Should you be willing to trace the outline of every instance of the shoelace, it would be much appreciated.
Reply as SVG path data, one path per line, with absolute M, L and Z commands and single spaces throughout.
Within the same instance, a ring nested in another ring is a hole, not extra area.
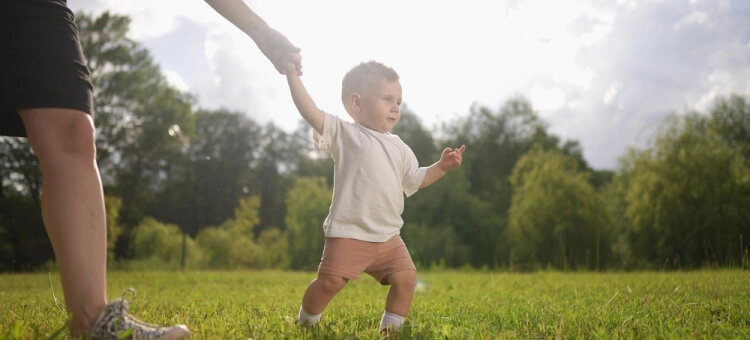
M 157 332 L 161 327 L 157 325 L 148 323 L 141 320 L 135 317 L 129 313 L 129 305 L 135 301 L 137 295 L 135 290 L 132 288 L 128 288 L 123 292 L 121 301 L 122 303 L 120 307 L 122 312 L 122 317 L 128 321 L 132 325 L 136 325 L 141 327 L 137 329 L 133 327 L 133 331 Z M 127 298 L 129 292 L 132 296 L 128 302 Z
M 129 288 L 125 290 L 122 295 L 122 301 L 126 301 L 129 303 L 133 303 L 135 301 L 136 297 L 136 292 L 134 288 Z M 130 301 L 127 301 L 126 296 L 127 296 L 128 293 L 132 293 L 132 297 Z

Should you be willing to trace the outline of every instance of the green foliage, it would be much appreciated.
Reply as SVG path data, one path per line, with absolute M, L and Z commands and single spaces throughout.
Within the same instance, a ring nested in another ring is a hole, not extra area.
M 268 124 L 263 129 L 260 140 L 260 145 L 254 170 L 255 180 L 253 184 L 261 197 L 261 203 L 259 231 L 276 226 L 282 226 L 285 222 L 286 207 L 285 203 L 285 194 L 293 184 L 292 176 L 284 176 L 283 169 L 290 168 L 294 162 L 294 157 L 299 157 L 299 150 L 293 142 L 294 136 L 283 131 L 272 124 Z
M 494 217 L 488 204 L 469 194 L 465 172 L 460 167 L 429 187 L 423 189 L 406 200 L 403 217 L 404 221 L 402 236 L 407 244 L 413 259 L 419 267 L 429 267 L 435 265 L 452 268 L 464 266 L 468 263 L 478 266 L 484 265 L 491 261 L 492 255 L 479 250 L 493 249 L 493 236 L 497 234 L 497 225 L 492 222 Z M 432 136 L 423 126 L 419 118 L 405 106 L 402 110 L 400 123 L 393 130 L 414 152 L 421 166 L 429 166 L 439 159 L 440 153 Z
M 149 214 L 149 209 L 156 201 L 156 190 L 165 178 L 164 173 L 169 164 L 173 164 L 180 151 L 181 141 L 168 135 L 169 127 L 176 125 L 188 133 L 193 127 L 192 98 L 171 87 L 148 51 L 140 44 L 128 38 L 130 21 L 128 17 L 106 12 L 95 18 L 85 13 L 77 13 L 76 22 L 80 30 L 80 40 L 96 91 L 94 99 L 95 123 L 97 127 L 97 161 L 100 167 L 107 193 L 123 199 L 119 218 L 124 228 L 132 228 Z
M 0 235 L 0 258 L 0 271 L 9 271 L 32 270 L 43 265 L 53 257 L 53 252 L 43 224 L 38 193 L 24 195 L 22 192 L 6 191 L 4 197 L 0 198 L 0 228 L 5 230 L 4 235 Z
M 633 269 L 638 262 L 635 253 L 631 244 L 630 233 L 633 225 L 626 215 L 627 203 L 625 199 L 629 184 L 629 178 L 624 172 L 615 176 L 612 182 L 606 185 L 601 192 L 605 202 L 608 219 L 610 224 L 612 239 L 612 249 L 613 259 L 612 263 L 615 268 L 629 269 Z M 621 169 L 627 169 L 631 167 L 630 160 L 633 154 L 631 149 L 630 156 L 626 156 L 620 159 Z
M 413 151 L 420 165 L 427 166 L 437 161 L 436 156 L 440 154 L 437 150 L 435 142 L 430 132 L 425 129 L 419 117 L 404 104 L 401 110 L 401 116 L 399 122 L 394 128 L 392 133 L 398 135 Z
M 451 268 L 461 267 L 470 262 L 471 251 L 470 247 L 460 241 L 458 237 L 455 233 L 453 227 L 448 225 L 428 226 L 420 224 L 410 225 L 402 231 L 402 236 L 408 248 L 413 261 L 419 269 L 426 269 L 434 267 Z
M 737 95 L 732 95 L 726 98 L 718 98 L 715 103 L 710 113 L 710 118 L 708 122 L 708 127 L 712 132 L 721 137 L 728 147 L 733 148 L 738 148 L 746 161 L 750 161 L 750 105 L 744 97 Z
M 122 205 L 122 200 L 119 198 L 111 196 L 105 196 L 105 203 L 107 230 L 107 254 L 108 262 L 115 260 L 115 249 L 116 243 L 123 230 L 122 226 L 118 223 L 119 212 Z
M 242 240 L 238 240 L 234 238 L 228 228 L 224 227 L 209 227 L 201 230 L 196 237 L 196 243 L 200 246 L 203 251 L 204 257 L 203 267 L 211 269 L 235 269 L 237 265 L 234 259 L 233 244 L 238 244 L 247 243 Z M 254 250 L 255 247 L 252 247 L 246 251 Z
M 196 240 L 203 250 L 205 259 L 204 267 L 212 269 L 261 268 L 261 259 L 263 253 L 263 248 L 255 243 L 253 231 L 259 222 L 258 210 L 260 203 L 258 196 L 248 196 L 241 200 L 236 210 L 234 219 L 228 220 L 220 226 L 205 228 L 197 235 Z M 266 259 L 266 262 L 270 261 L 272 259 Z
M 249 235 L 242 233 L 237 229 L 231 227 L 228 231 L 230 239 L 224 242 L 223 246 L 229 248 L 229 261 L 226 268 L 230 269 L 243 268 L 260 268 L 260 259 L 263 252 L 262 248 L 255 243 L 252 235 Z M 214 268 L 222 268 L 222 266 L 218 266 Z
M 472 253 L 472 265 L 479 267 L 484 266 L 497 266 L 509 263 L 512 244 L 503 236 L 508 225 L 509 211 L 514 194 L 513 188 L 509 180 L 518 161 L 535 145 L 545 150 L 555 150 L 567 155 L 577 163 L 579 168 L 588 170 L 588 166 L 583 158 L 580 146 L 576 141 L 563 141 L 558 137 L 547 132 L 547 124 L 540 119 L 527 99 L 519 97 L 510 99 L 503 104 L 496 113 L 484 107 L 473 107 L 466 117 L 460 119 L 451 126 L 443 127 L 447 134 L 453 137 L 446 141 L 451 148 L 465 143 L 468 150 L 464 153 L 460 179 L 452 179 L 467 184 L 467 190 L 472 200 L 479 203 L 478 207 L 470 209 L 468 205 L 457 207 L 443 207 L 450 209 L 469 209 L 482 216 L 482 223 L 485 231 L 472 233 L 470 238 L 463 238 L 465 243 L 471 245 Z M 456 228 L 458 234 L 465 232 L 466 228 Z M 489 217 L 482 212 L 491 212 Z M 454 214 L 462 215 L 457 210 Z
M 257 243 L 261 246 L 263 250 L 260 256 L 258 269 L 288 269 L 290 264 L 288 238 L 285 232 L 282 231 L 277 228 L 270 228 L 262 231 L 257 239 Z
M 590 184 L 586 173 L 579 172 L 576 159 L 556 151 L 545 151 L 537 146 L 519 160 L 510 179 L 514 194 L 509 213 L 509 220 L 507 234 L 511 250 L 513 265 L 520 269 L 528 269 L 540 265 L 566 270 L 579 268 L 594 269 L 602 269 L 610 248 L 608 223 L 606 208 L 601 197 Z
M 231 227 L 232 231 L 239 235 L 252 236 L 254 228 L 258 225 L 259 221 L 258 211 L 260 207 L 260 201 L 257 196 L 251 196 L 241 199 L 238 206 L 235 210 L 234 221 L 234 225 Z
M 651 266 L 694 267 L 704 265 L 736 265 L 740 263 L 742 254 L 741 235 L 750 235 L 750 183 L 747 179 L 750 168 L 743 158 L 741 138 L 722 134 L 725 126 L 732 125 L 734 121 L 722 121 L 723 117 L 734 117 L 736 114 L 722 114 L 726 107 L 720 101 L 710 118 L 694 113 L 670 117 L 658 134 L 651 149 L 632 153 L 629 168 L 622 170 L 628 185 L 624 195 L 627 205 L 625 213 L 632 224 L 631 244 L 640 261 Z M 745 109 L 739 113 L 749 114 L 750 110 Z
M 316 269 L 320 261 L 324 244 L 323 223 L 327 215 L 331 200 L 332 191 L 328 187 L 324 178 L 319 177 L 315 178 L 297 178 L 293 187 L 289 192 L 286 199 L 287 211 L 286 220 L 290 262 L 290 268 L 295 269 L 312 270 Z
M 325 177 L 329 186 L 333 185 L 334 166 L 332 157 L 327 152 L 315 150 L 313 146 L 312 129 L 304 119 L 300 119 L 300 123 L 298 127 L 290 137 L 291 147 L 297 151 L 297 155 L 294 157 L 294 161 L 290 166 L 290 171 L 297 177 Z
M 412 196 L 405 200 L 405 207 L 403 216 L 404 224 L 402 235 L 416 261 L 426 266 L 435 263 L 443 263 L 451 268 L 460 267 L 468 264 L 478 267 L 485 265 L 494 266 L 498 263 L 497 243 L 500 230 L 500 224 L 489 203 L 482 200 L 468 193 L 468 183 L 465 179 L 465 173 L 463 167 L 453 170 L 431 186 L 422 189 Z
M 421 284 L 402 332 L 387 337 L 398 339 L 750 339 L 749 293 L 747 287 L 747 273 L 743 271 L 704 271 L 661 273 L 579 273 L 571 274 L 548 272 L 529 274 L 485 273 L 445 271 L 419 273 Z M 384 339 L 377 329 L 383 309 L 387 289 L 368 277 L 349 283 L 328 306 L 319 325 L 312 329 L 304 329 L 294 323 L 304 291 L 314 274 L 306 272 L 239 271 L 234 272 L 111 272 L 108 277 L 109 298 L 115 298 L 135 282 L 139 297 L 130 304 L 130 312 L 140 319 L 157 324 L 186 323 L 196 339 Z M 47 274 L 0 275 L 0 291 L 4 292 L 0 323 L 0 339 L 22 339 L 43 338 L 61 328 L 68 321 L 68 315 L 54 303 Z M 59 278 L 53 274 L 53 292 L 61 292 Z
M 401 122 L 394 130 L 412 149 L 423 167 L 436 162 L 442 148 L 467 145 L 463 166 L 406 200 L 403 234 L 415 259 L 423 266 L 511 268 L 511 262 L 524 268 L 672 268 L 706 266 L 746 266 L 750 231 L 750 105 L 745 97 L 736 95 L 718 99 L 709 113 L 687 112 L 666 122 L 647 150 L 628 150 L 617 172 L 590 169 L 579 142 L 554 136 L 526 98 L 511 98 L 496 110 L 475 106 L 467 114 L 439 128 L 425 128 L 415 112 L 403 106 Z M 136 255 L 129 250 L 150 253 L 130 268 L 176 264 L 175 253 L 182 257 L 182 242 L 199 241 L 188 264 L 196 268 L 268 268 L 315 269 L 324 243 L 321 228 L 329 207 L 334 162 L 325 154 L 311 150 L 310 127 L 300 118 L 300 128 L 290 134 L 269 123 L 263 127 L 242 112 L 197 109 L 192 96 L 170 86 L 146 47 L 129 38 L 130 18 L 105 12 L 96 17 L 81 12 L 77 16 L 81 42 L 96 90 L 97 159 L 107 194 L 108 258 L 123 266 Z M 36 157 L 24 139 L 0 137 L 0 271 L 38 269 L 54 258 L 42 221 L 40 211 L 41 175 Z M 156 256 L 135 243 L 135 227 L 146 224 L 141 234 L 161 234 L 177 247 Z
M 152 218 L 148 217 L 143 220 L 132 232 L 132 251 L 134 260 L 157 262 L 161 262 L 172 268 L 179 268 L 182 252 L 182 244 L 184 235 L 176 225 L 164 224 Z M 186 239 L 186 254 L 189 262 L 196 262 L 200 261 L 201 253 L 193 240 L 188 237 Z
M 53 256 L 52 249 L 47 237 L 41 215 L 41 172 L 38 161 L 26 139 L 18 138 L 0 137 L 0 230 L 0 263 L 0 271 L 27 270 L 42 265 Z
M 0 225 L 0 272 L 1 272 L 7 269 L 5 263 L 9 262 L 8 260 L 11 258 L 14 251 L 14 247 L 10 240 L 8 229 Z
M 41 190 L 41 172 L 38 160 L 32 150 L 27 140 L 23 138 L 18 138 L 4 137 L 0 136 L 0 175 L 2 175 L 2 181 L 0 181 L 0 199 L 8 200 L 14 198 L 12 193 L 19 193 L 32 199 L 37 206 L 40 206 L 40 199 L 38 194 Z
M 288 254 L 289 248 L 286 233 L 276 228 L 270 228 L 263 230 L 256 240 L 254 232 L 259 223 L 260 199 L 256 196 L 249 196 L 242 199 L 235 211 L 235 218 L 227 221 L 218 227 L 210 227 L 202 229 L 196 237 L 196 241 L 200 247 L 204 257 L 200 267 L 210 269 L 240 269 L 287 268 L 289 264 L 289 258 Z

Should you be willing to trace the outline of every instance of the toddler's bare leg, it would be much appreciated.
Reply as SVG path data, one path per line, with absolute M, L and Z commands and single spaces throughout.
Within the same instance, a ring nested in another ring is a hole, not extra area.
M 414 290 L 416 285 L 416 271 L 412 270 L 403 270 L 389 275 L 388 280 L 391 285 L 387 297 L 385 311 L 405 317 L 409 312 L 412 302 L 414 294 Z
M 318 277 L 310 283 L 303 297 L 302 306 L 306 312 L 313 315 L 322 313 L 323 311 L 336 294 L 347 284 L 347 280 L 341 277 L 325 274 L 318 274 Z

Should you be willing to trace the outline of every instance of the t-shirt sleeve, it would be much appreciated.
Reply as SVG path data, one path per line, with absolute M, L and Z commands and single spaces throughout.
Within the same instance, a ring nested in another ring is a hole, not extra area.
M 417 159 L 412 150 L 407 145 L 404 160 L 404 168 L 405 172 L 402 185 L 404 193 L 408 197 L 417 192 L 425 177 L 427 168 L 419 166 Z
M 331 152 L 333 147 L 336 145 L 334 139 L 340 127 L 341 120 L 339 118 L 328 113 L 325 113 L 323 131 L 322 135 L 313 129 L 313 137 L 315 149 L 323 151 Z

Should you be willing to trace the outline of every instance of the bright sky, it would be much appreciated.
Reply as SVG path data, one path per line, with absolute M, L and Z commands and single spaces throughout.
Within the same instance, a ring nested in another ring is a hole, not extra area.
M 245 0 L 250 7 L 302 49 L 305 85 L 321 109 L 346 118 L 340 99 L 341 78 L 347 69 L 365 60 L 378 60 L 392 67 L 400 74 L 405 104 L 420 117 L 427 128 L 466 114 L 475 103 L 496 110 L 509 98 L 520 95 L 528 98 L 554 134 L 582 142 L 586 159 L 596 168 L 614 169 L 628 146 L 645 146 L 655 126 L 667 113 L 690 109 L 707 110 L 715 97 L 734 93 L 750 96 L 750 0 L 461 0 L 368 1 L 342 0 Z M 301 121 L 292 103 L 285 81 L 245 35 L 217 14 L 203 0 L 69 0 L 70 8 L 97 15 L 105 10 L 132 16 L 131 36 L 149 49 L 171 83 L 198 96 L 200 107 L 211 109 L 223 107 L 244 112 L 263 124 L 270 121 L 291 132 Z

